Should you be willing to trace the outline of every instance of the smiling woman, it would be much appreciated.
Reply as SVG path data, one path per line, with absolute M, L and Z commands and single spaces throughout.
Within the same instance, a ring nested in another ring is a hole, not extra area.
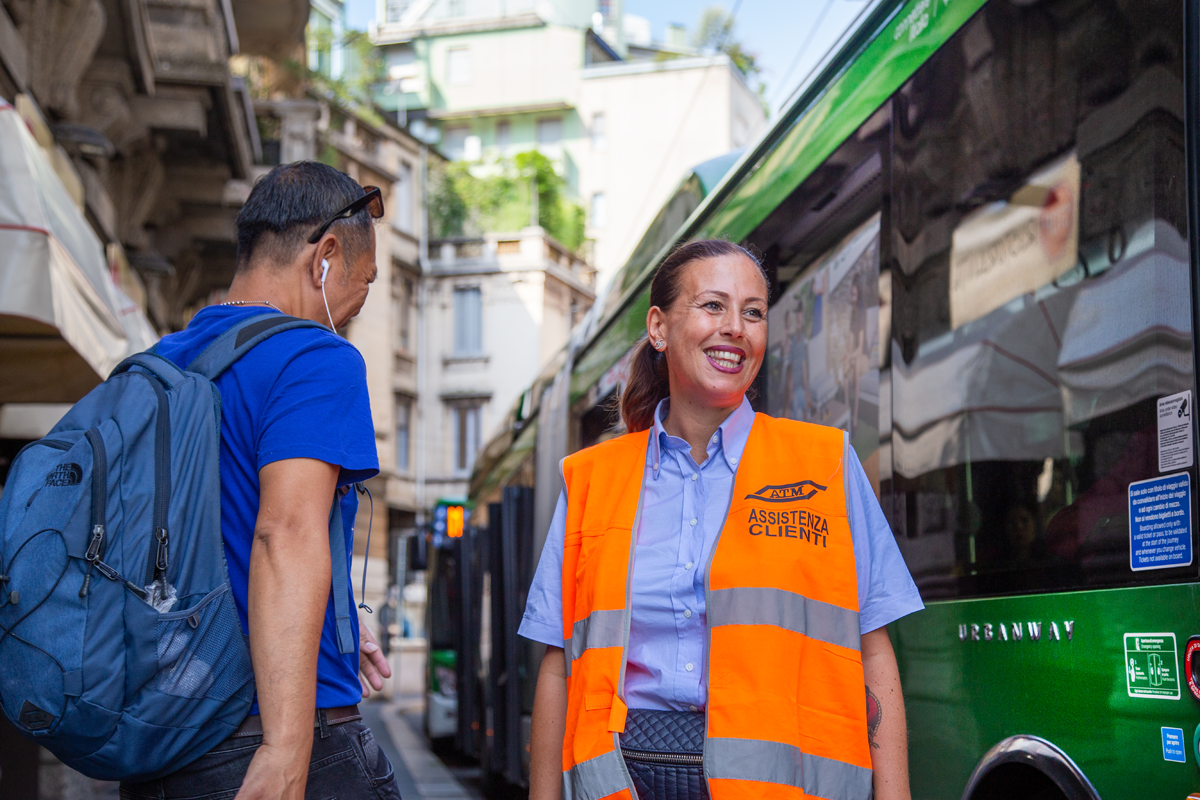
M 716 407 L 727 415 L 738 403 L 759 370 L 766 343 L 766 321 L 768 286 L 766 275 L 753 255 L 740 246 L 723 240 L 692 241 L 674 250 L 657 270 L 651 288 L 651 310 L 646 323 L 650 337 L 639 345 L 631 360 L 630 377 L 621 400 L 622 419 L 631 433 L 652 427 L 654 412 L 661 400 L 677 392 L 673 382 L 696 386 L 710 386 L 722 395 Z M 668 370 L 668 349 L 675 355 L 677 370 Z M 737 377 L 715 380 L 721 373 Z
M 531 741 L 531 800 L 620 797 L 630 800 L 716 800 L 765 796 L 763 782 L 779 784 L 773 792 L 887 800 L 908 798 L 904 708 L 895 658 L 884 626 L 922 605 L 861 465 L 842 429 L 755 414 L 745 395 L 762 365 L 767 342 L 768 279 L 751 252 L 724 240 L 684 243 L 663 262 L 652 280 L 646 338 L 635 351 L 621 409 L 628 433 L 567 457 L 560 467 L 565 491 L 560 497 L 518 632 L 547 646 L 536 690 Z

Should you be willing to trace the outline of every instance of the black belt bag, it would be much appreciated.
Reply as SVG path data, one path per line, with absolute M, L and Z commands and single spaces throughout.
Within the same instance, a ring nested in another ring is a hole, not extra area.
M 708 800 L 709 796 L 703 774 L 703 750 L 705 734 L 705 714 L 698 713 L 638 709 L 628 709 L 625 731 L 620 736 L 621 752 L 640 800 Z

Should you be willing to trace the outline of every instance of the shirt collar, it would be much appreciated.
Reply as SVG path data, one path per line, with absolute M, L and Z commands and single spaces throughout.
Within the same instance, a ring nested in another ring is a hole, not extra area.
M 748 400 L 743 396 L 741 404 L 719 427 L 716 433 L 716 447 L 732 471 L 736 471 L 755 419 L 755 414 Z M 656 407 L 649 451 L 651 467 L 657 480 L 661 463 L 663 444 L 669 436 L 663 426 L 663 419 L 669 408 L 669 398 L 663 398 Z

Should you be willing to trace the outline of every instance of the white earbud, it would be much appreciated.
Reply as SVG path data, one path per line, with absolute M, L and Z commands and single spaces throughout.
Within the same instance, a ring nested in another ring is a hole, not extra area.
M 329 268 L 329 263 L 327 259 L 322 259 L 321 290 L 322 297 L 326 310 L 329 321 L 330 328 L 336 333 L 336 327 L 333 321 L 325 291 L 324 286 Z

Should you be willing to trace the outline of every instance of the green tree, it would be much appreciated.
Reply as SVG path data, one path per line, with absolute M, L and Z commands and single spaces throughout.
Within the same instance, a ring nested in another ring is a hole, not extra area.
M 479 236 L 486 232 L 506 232 L 519 230 L 531 223 L 536 192 L 537 223 L 553 237 L 575 252 L 583 245 L 586 216 L 583 208 L 565 195 L 566 184 L 547 157 L 534 149 L 483 165 L 456 162 L 430 169 L 429 211 L 432 237 Z
M 734 38 L 735 21 L 732 15 L 728 13 L 720 6 L 715 5 L 704 8 L 692 38 L 692 45 L 702 51 L 725 53 L 742 73 L 748 77 L 755 77 L 762 71 L 756 60 L 756 55 L 746 51 L 743 45 Z
M 344 39 L 344 66 L 342 79 L 349 93 L 363 103 L 369 103 L 373 87 L 386 79 L 386 69 L 382 51 L 371 42 L 367 33 L 351 30 L 346 33 Z
M 528 185 L 531 180 L 536 182 L 538 222 L 550 235 L 572 250 L 577 251 L 583 242 L 586 215 L 583 208 L 565 196 L 566 182 L 556 171 L 551 161 L 540 152 L 534 150 L 515 154 L 513 161 L 518 175 Z
M 461 168 L 461 163 L 446 164 L 439 161 L 431 161 L 428 170 L 427 204 L 429 219 L 430 233 L 433 238 L 444 238 L 464 235 L 470 214 L 468 204 L 465 196 L 467 187 L 460 186 L 464 179 L 475 180 Z

